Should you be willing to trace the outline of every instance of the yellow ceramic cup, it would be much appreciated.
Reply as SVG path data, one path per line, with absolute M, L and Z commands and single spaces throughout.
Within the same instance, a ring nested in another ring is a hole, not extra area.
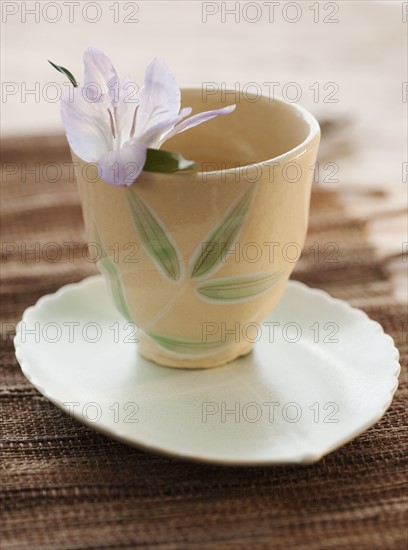
M 138 324 L 138 349 L 142 355 L 162 365 L 185 368 L 201 368 L 221 365 L 249 352 L 252 348 L 257 327 L 279 301 L 303 246 L 307 229 L 311 186 L 320 136 L 319 125 L 313 116 L 301 107 L 280 100 L 246 95 L 238 97 L 236 112 L 216 118 L 175 137 L 164 144 L 163 149 L 181 152 L 185 158 L 196 161 L 198 170 L 174 174 L 144 173 L 130 187 L 115 187 L 98 179 L 87 164 L 73 154 L 88 239 L 95 248 L 99 267 L 106 277 L 113 298 L 126 323 L 126 318 Z M 182 90 L 182 106 L 193 106 L 193 113 L 225 106 L 225 100 L 220 91 L 206 98 L 199 89 Z

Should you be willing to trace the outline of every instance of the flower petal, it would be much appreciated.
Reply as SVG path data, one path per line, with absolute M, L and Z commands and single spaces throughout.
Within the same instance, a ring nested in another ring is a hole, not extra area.
M 164 139 L 163 138 L 167 133 L 173 129 L 176 124 L 182 120 L 182 118 L 180 115 L 172 119 L 162 121 L 155 125 L 150 127 L 147 131 L 137 138 L 139 142 L 143 143 L 146 147 L 155 148 L 160 148 L 161 145 Z
M 185 118 L 185 117 L 190 115 L 192 111 L 192 108 L 190 107 L 186 107 L 181 109 L 180 108 L 180 113 L 179 113 L 181 118 Z
M 84 86 L 86 89 L 87 98 L 91 101 L 96 101 L 103 93 L 110 96 L 115 105 L 118 101 L 118 87 L 119 79 L 117 73 L 108 57 L 101 51 L 96 48 L 88 48 L 84 54 Z
M 135 110 L 139 107 L 138 87 L 136 83 L 127 75 L 118 85 L 118 97 L 119 101 L 117 107 L 118 126 L 124 141 L 128 140 L 131 136 L 130 135 L 135 115 Z
M 147 151 L 145 146 L 137 142 L 133 139 L 125 143 L 122 148 L 116 151 L 110 151 L 104 154 L 98 163 L 98 172 L 101 179 L 110 184 L 118 186 L 129 186 L 137 179 L 143 169 L 145 163 Z
M 209 120 L 220 115 L 225 115 L 230 113 L 234 111 L 237 105 L 231 105 L 226 107 L 197 114 L 181 122 L 171 130 L 163 137 L 163 141 L 169 139 L 175 135 Z
M 152 126 L 173 118 L 179 115 L 180 111 L 180 89 L 174 77 L 166 63 L 161 58 L 155 58 L 148 66 L 146 70 L 144 87 L 140 91 L 140 106 L 138 114 L 138 123 L 136 129 L 136 135 L 141 135 Z
M 107 104 L 110 104 L 109 98 L 102 96 L 99 102 L 90 102 L 84 97 L 83 88 L 78 87 L 64 90 L 61 99 L 61 116 L 69 144 L 74 153 L 86 162 L 95 162 L 111 148 L 111 143 L 112 137 L 107 110 Z
M 164 140 L 164 136 L 178 123 L 184 118 L 190 114 L 192 110 L 191 107 L 187 107 L 180 110 L 180 114 L 173 118 L 165 119 L 154 125 L 149 127 L 142 135 L 138 137 L 138 141 L 146 145 L 146 147 L 156 148 L 160 148 L 160 147 Z

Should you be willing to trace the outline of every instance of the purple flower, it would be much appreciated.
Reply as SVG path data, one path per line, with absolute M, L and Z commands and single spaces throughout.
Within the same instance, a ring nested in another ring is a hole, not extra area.
M 190 116 L 192 108 L 180 108 L 180 89 L 174 77 L 165 62 L 159 58 L 154 59 L 146 69 L 144 85 L 133 100 L 129 101 L 129 90 L 135 90 L 136 86 L 129 77 L 120 80 L 111 62 L 105 54 L 94 48 L 88 48 L 84 54 L 84 85 L 65 91 L 62 98 L 61 113 L 62 120 L 70 147 L 77 156 L 86 162 L 97 163 L 101 179 L 113 185 L 129 185 L 140 175 L 146 160 L 147 148 L 159 149 L 166 140 L 175 135 L 219 115 L 228 114 L 235 110 L 235 105 Z M 129 181 L 129 166 L 132 166 L 132 181 Z

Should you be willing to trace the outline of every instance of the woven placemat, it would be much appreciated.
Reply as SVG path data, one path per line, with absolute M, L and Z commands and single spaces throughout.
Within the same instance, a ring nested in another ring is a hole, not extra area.
M 22 375 L 14 355 L 12 335 L 23 311 L 41 296 L 96 272 L 95 265 L 84 259 L 85 238 L 78 195 L 69 166 L 69 153 L 63 137 L 8 139 L 3 145 L 2 208 L 3 225 L 1 402 L 2 406 L 2 549 L 7 550 L 107 548 L 218 549 L 262 548 L 291 549 L 406 549 L 407 539 L 407 509 L 403 499 L 406 470 L 405 410 L 408 320 L 406 307 L 393 301 L 386 267 L 366 240 L 364 219 L 350 218 L 335 192 L 316 190 L 313 194 L 308 241 L 293 278 L 322 289 L 365 310 L 392 335 L 401 353 L 400 385 L 390 409 L 379 423 L 357 439 L 312 466 L 237 468 L 207 466 L 156 456 L 115 442 L 74 421 L 39 394 Z M 57 262 L 47 261 L 43 246 L 51 242 L 57 243 L 62 254 Z M 79 243 L 74 248 L 62 243 Z

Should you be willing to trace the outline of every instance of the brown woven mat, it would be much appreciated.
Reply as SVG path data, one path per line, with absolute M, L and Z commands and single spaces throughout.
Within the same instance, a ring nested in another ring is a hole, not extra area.
M 2 447 L 3 469 L 3 525 L 2 548 L 19 550 L 96 548 L 231 549 L 263 548 L 290 549 L 401 549 L 406 547 L 407 539 L 403 486 L 406 461 L 403 444 L 406 384 L 404 368 L 407 363 L 407 307 L 392 301 L 387 270 L 366 240 L 364 220 L 350 218 L 334 192 L 314 191 L 308 242 L 294 277 L 312 286 L 319 287 L 362 308 L 393 336 L 400 350 L 403 369 L 398 390 L 391 408 L 379 423 L 357 439 L 331 454 L 318 463 L 309 467 L 233 468 L 199 465 L 152 455 L 110 440 L 71 419 L 40 395 L 23 376 L 15 359 L 12 341 L 13 328 L 25 309 L 44 294 L 53 292 L 66 283 L 77 281 L 95 272 L 95 266 L 83 259 L 82 250 L 85 240 L 77 191 L 69 172 L 69 156 L 63 137 L 6 141 L 3 147 L 3 170 L 2 358 L 1 362 L 3 426 Z M 42 255 L 43 245 L 50 242 L 59 243 L 63 259 L 56 262 L 47 261 Z M 327 261 L 332 248 L 323 248 L 328 243 L 337 243 L 336 262 Z M 64 242 L 80 242 L 72 259 Z M 24 253 L 24 242 L 27 251 L 39 246 L 40 254 Z

